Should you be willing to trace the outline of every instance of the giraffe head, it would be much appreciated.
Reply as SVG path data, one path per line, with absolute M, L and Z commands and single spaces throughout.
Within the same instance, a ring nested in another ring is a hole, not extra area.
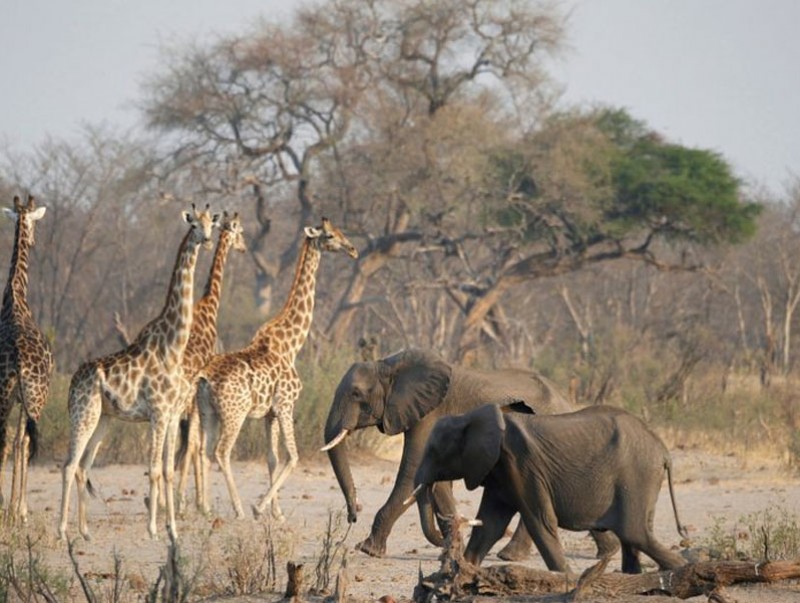
M 211 237 L 213 228 L 219 226 L 219 222 L 220 218 L 219 214 L 212 214 L 208 211 L 209 205 L 207 204 L 205 210 L 199 211 L 192 203 L 192 211 L 183 211 L 184 220 L 191 226 L 189 237 L 190 241 L 198 245 L 202 245 L 207 249 L 213 248 L 213 242 Z
M 242 252 L 248 251 L 243 234 L 243 228 L 237 211 L 231 217 L 227 211 L 223 211 L 223 216 L 220 228 L 222 233 L 229 233 L 231 240 L 231 247 L 237 251 Z
M 11 219 L 19 223 L 21 242 L 30 246 L 35 245 L 34 228 L 35 222 L 42 218 L 46 211 L 46 207 L 36 207 L 34 196 L 29 196 L 27 204 L 23 204 L 18 196 L 14 196 L 14 208 L 3 208 L 4 213 Z
M 358 258 L 358 252 L 355 247 L 340 230 L 333 226 L 327 218 L 323 218 L 321 226 L 317 227 L 305 227 L 305 234 L 307 238 L 316 241 L 317 247 L 321 250 L 333 252 L 343 251 L 348 254 L 351 258 Z

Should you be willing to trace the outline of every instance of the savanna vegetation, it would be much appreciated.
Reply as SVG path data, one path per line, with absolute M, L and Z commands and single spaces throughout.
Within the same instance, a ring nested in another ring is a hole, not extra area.
M 358 340 L 374 340 L 381 355 L 406 346 L 425 347 L 465 364 L 532 367 L 548 375 L 582 403 L 617 403 L 646 417 L 676 441 L 753 449 L 766 441 L 771 453 L 790 462 L 800 461 L 800 405 L 794 385 L 798 371 L 796 313 L 800 297 L 800 181 L 790 185 L 777 197 L 739 179 L 724 155 L 675 143 L 624 109 L 604 105 L 564 106 L 547 67 L 562 54 L 570 32 L 566 11 L 549 3 L 487 0 L 398 1 L 331 0 L 299 10 L 289 23 L 260 22 L 237 34 L 165 49 L 161 69 L 151 74 L 138 97 L 144 134 L 120 134 L 111 128 L 88 125 L 74 140 L 46 140 L 25 154 L 8 147 L 0 155 L 0 198 L 34 193 L 49 212 L 39 225 L 30 273 L 30 305 L 50 338 L 58 361 L 51 402 L 41 423 L 43 458 L 61 461 L 67 440 L 66 391 L 70 375 L 81 361 L 119 349 L 114 313 L 132 333 L 160 311 L 182 227 L 179 212 L 192 202 L 241 213 L 246 227 L 250 254 L 229 261 L 219 321 L 222 349 L 239 347 L 281 306 L 292 279 L 302 228 L 327 216 L 360 247 L 359 261 L 325 257 L 320 271 L 314 325 L 300 359 L 305 388 L 297 409 L 299 440 L 306 449 L 319 446 L 322 421 L 339 377 L 359 357 Z M 144 430 L 128 424 L 116 426 L 98 462 L 142 461 Z M 239 442 L 242 458 L 262 454 L 259 425 Z M 11 225 L 6 224 L 0 257 L 10 257 Z M 211 254 L 204 255 L 196 280 L 204 282 Z
M 72 140 L 43 140 L 29 152 L 0 148 L 0 203 L 31 192 L 47 208 L 30 262 L 29 302 L 35 317 L 53 344 L 57 368 L 41 428 L 40 463 L 61 463 L 68 440 L 66 397 L 70 377 L 81 362 L 122 347 L 114 315 L 133 334 L 160 311 L 183 228 L 180 212 L 192 203 L 240 212 L 246 231 L 250 253 L 228 260 L 219 319 L 220 350 L 241 347 L 281 306 L 291 283 L 303 229 L 327 217 L 359 247 L 359 260 L 325 256 L 319 271 L 314 325 L 298 361 L 304 388 L 296 410 L 298 444 L 306 451 L 318 449 L 325 415 L 340 377 L 365 352 L 383 355 L 408 346 L 427 348 L 464 365 L 534 367 L 562 386 L 577 402 L 618 404 L 646 418 L 673 446 L 692 445 L 770 456 L 793 468 L 800 463 L 800 411 L 797 313 L 800 296 L 800 178 L 776 194 L 740 179 L 726 158 L 714 150 L 690 148 L 670 140 L 629 111 L 602 103 L 567 107 L 547 69 L 566 50 L 570 24 L 562 5 L 530 0 L 322 0 L 281 23 L 265 20 L 237 34 L 165 48 L 161 67 L 149 76 L 138 99 L 143 129 L 123 135 L 111 125 L 88 125 Z M 276 559 L 290 559 L 289 545 L 271 534 L 226 542 L 206 568 L 171 549 L 157 580 L 133 587 L 114 558 L 102 588 L 85 583 L 86 573 L 51 569 L 39 554 L 55 547 L 50 525 L 0 531 L 0 599 L 58 601 L 84 594 L 86 600 L 175 600 L 276 591 Z M 734 531 L 722 522 L 706 537 L 727 558 L 798 555 L 797 518 L 777 506 L 742 517 Z M 142 463 L 146 456 L 146 425 L 114 424 L 97 463 Z M 331 517 L 315 573 L 318 592 L 330 592 L 333 574 L 344 561 L 342 527 Z M 238 458 L 263 458 L 263 424 L 247 426 L 238 444 Z M 13 225 L 3 225 L 0 258 L 10 258 Z M 212 254 L 204 251 L 197 269 L 198 291 L 206 278 Z

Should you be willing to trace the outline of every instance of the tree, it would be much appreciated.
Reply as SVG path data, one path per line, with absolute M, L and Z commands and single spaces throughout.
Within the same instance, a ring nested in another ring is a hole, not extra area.
M 554 116 L 522 144 L 496 152 L 496 168 L 489 173 L 488 204 L 492 209 L 490 219 L 499 230 L 497 256 L 507 259 L 493 269 L 493 277 L 473 292 L 464 321 L 464 329 L 458 345 L 460 355 L 477 346 L 479 327 L 506 291 L 530 280 L 567 273 L 593 264 L 622 259 L 641 261 L 662 270 L 695 269 L 699 266 L 688 261 L 689 245 L 709 245 L 740 241 L 753 234 L 760 205 L 740 199 L 738 182 L 727 163 L 714 152 L 686 148 L 668 143 L 620 110 L 604 110 Z M 685 246 L 679 260 L 670 260 L 670 247 L 659 246 L 659 242 Z

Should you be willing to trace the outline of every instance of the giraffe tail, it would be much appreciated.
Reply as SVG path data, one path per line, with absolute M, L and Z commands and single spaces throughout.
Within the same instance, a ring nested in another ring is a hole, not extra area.
M 179 445 L 175 457 L 175 466 L 177 467 L 181 465 L 187 453 L 189 442 L 189 418 L 181 418 L 179 425 Z
M 39 443 L 39 437 L 37 423 L 34 419 L 28 417 L 26 423 L 26 434 L 29 440 L 29 446 L 28 463 L 32 462 L 38 453 Z

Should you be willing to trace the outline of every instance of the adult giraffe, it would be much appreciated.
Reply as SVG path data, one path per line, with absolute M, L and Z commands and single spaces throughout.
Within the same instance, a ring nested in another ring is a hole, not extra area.
M 187 377 L 193 384 L 199 372 L 208 362 L 216 351 L 217 335 L 217 321 L 225 263 L 230 250 L 233 249 L 241 253 L 247 250 L 243 235 L 243 230 L 238 212 L 231 216 L 224 211 L 218 242 L 203 296 L 197 301 L 194 307 L 191 331 L 184 355 L 183 364 Z M 179 475 L 177 488 L 178 494 L 177 508 L 179 513 L 183 510 L 186 479 L 191 464 L 194 471 L 197 507 L 201 507 L 202 461 L 199 456 L 200 444 L 200 421 L 194 400 L 194 388 L 186 399 L 185 411 L 188 418 L 181 421 L 182 437 L 177 456 Z M 187 430 L 183 436 L 183 429 Z
M 191 386 L 183 367 L 183 356 L 189 338 L 192 322 L 194 275 L 199 247 L 212 248 L 212 229 L 218 225 L 219 216 L 193 208 L 193 212 L 183 212 L 183 217 L 190 227 L 181 243 L 173 271 L 165 305 L 160 315 L 146 325 L 131 344 L 117 353 L 84 363 L 73 376 L 70 386 L 68 404 L 71 427 L 68 455 L 63 470 L 61 513 L 58 533 L 62 540 L 66 534 L 70 492 L 73 479 L 77 482 L 79 531 L 86 540 L 90 538 L 86 517 L 87 473 L 90 469 L 111 417 L 132 421 L 150 421 L 149 501 L 157 501 L 159 488 L 164 488 L 170 536 L 177 539 L 173 495 L 174 453 L 178 424 Z M 157 534 L 157 504 L 150 504 L 148 532 L 153 539 Z
M 320 227 L 305 227 L 293 284 L 286 302 L 280 313 L 261 327 L 247 347 L 234 352 L 214 356 L 201 372 L 197 382 L 196 403 L 200 414 L 204 440 L 201 444 L 204 465 L 212 453 L 224 474 L 236 516 L 241 519 L 244 515 L 230 465 L 231 452 L 245 419 L 266 417 L 267 424 L 270 488 L 253 510 L 257 518 L 272 501 L 272 513 L 277 519 L 282 516 L 276 497 L 278 490 L 296 465 L 298 457 L 294 434 L 293 409 L 302 387 L 295 365 L 295 359 L 307 338 L 313 317 L 315 298 L 316 275 L 322 252 L 345 252 L 352 258 L 358 258 L 356 247 L 324 217 Z M 287 462 L 278 472 L 278 447 L 280 431 L 289 457 Z M 207 485 L 207 479 L 203 485 L 203 510 L 208 511 Z
M 50 379 L 54 367 L 50 346 L 37 326 L 27 302 L 29 249 L 35 245 L 34 229 L 36 222 L 44 216 L 47 207 L 37 207 L 33 197 L 29 196 L 26 205 L 14 196 L 13 208 L 2 208 L 7 216 L 15 221 L 14 244 L 8 277 L 0 311 L 0 508 L 3 504 L 2 489 L 3 468 L 6 458 L 6 423 L 15 403 L 20 403 L 19 421 L 13 447 L 13 459 L 12 484 L 7 517 L 27 521 L 27 477 L 28 461 L 36 455 L 37 425 L 48 398 Z

